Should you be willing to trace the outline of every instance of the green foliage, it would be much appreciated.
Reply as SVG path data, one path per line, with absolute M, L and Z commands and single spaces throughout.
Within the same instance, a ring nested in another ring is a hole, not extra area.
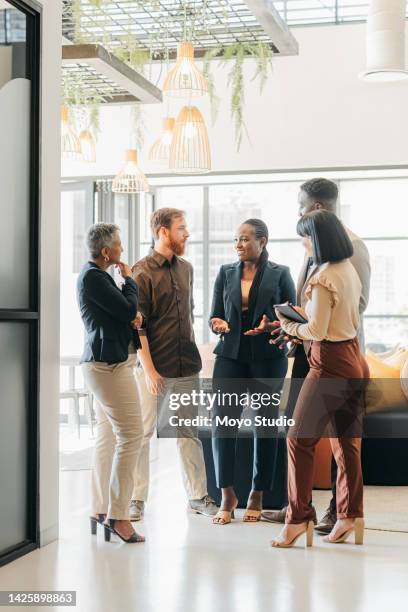
M 82 11 L 81 0 L 71 0 L 71 7 L 72 19 L 74 27 L 74 42 L 78 44 L 82 42 L 83 38 L 81 30 L 81 25 Z
M 130 135 L 135 147 L 139 152 L 142 148 L 144 143 L 146 126 L 144 121 L 143 108 L 140 103 L 132 105 L 131 110 L 131 122 Z
M 92 104 L 89 108 L 89 126 L 94 136 L 96 141 L 100 132 L 100 108 L 99 104 Z
M 203 73 L 207 80 L 208 84 L 208 92 L 210 101 L 211 113 L 211 120 L 213 126 L 217 119 L 219 110 L 220 102 L 221 102 L 220 97 L 216 94 L 215 79 L 213 74 L 211 70 L 211 61 L 218 56 L 222 54 L 223 49 L 221 46 L 214 48 L 207 51 L 204 57 Z
M 110 52 L 139 72 L 144 73 L 146 66 L 153 58 L 166 57 L 168 49 L 164 41 L 168 40 L 169 32 L 181 23 L 184 30 L 184 39 L 193 41 L 210 30 L 211 12 L 208 7 L 208 0 L 198 3 L 187 0 L 180 0 L 176 14 L 169 14 L 169 18 L 160 20 L 144 46 L 136 39 L 128 24 L 128 34 L 113 42 L 110 32 L 111 17 L 104 6 L 109 0 L 86 0 L 88 9 L 91 4 L 93 17 L 97 17 L 104 33 L 101 43 Z M 221 98 L 217 95 L 214 76 L 211 67 L 212 60 L 220 59 L 222 66 L 232 63 L 228 71 L 227 83 L 230 90 L 230 109 L 234 126 L 237 149 L 239 151 L 246 128 L 244 119 L 245 97 L 245 82 L 244 67 L 246 58 L 252 58 L 255 62 L 255 72 L 251 81 L 258 81 L 261 95 L 268 80 L 273 53 L 269 44 L 262 42 L 242 42 L 224 47 L 220 46 L 209 50 L 204 57 L 204 73 L 208 82 L 212 124 L 217 120 Z M 95 117 L 93 132 L 98 133 L 96 107 L 105 100 L 96 91 L 83 94 L 80 83 L 64 82 L 63 99 L 68 106 L 77 105 L 85 105 L 91 109 L 90 114 Z M 81 29 L 82 10 L 85 0 L 71 0 L 70 9 L 74 26 L 74 39 L 75 43 L 86 42 Z M 138 149 L 144 139 L 144 127 L 141 107 L 138 103 L 132 112 L 132 130 Z M 142 9 L 161 10 L 161 3 L 157 0 L 135 0 L 135 4 Z M 224 6 L 223 10 L 227 19 L 228 11 Z
M 228 73 L 227 83 L 231 90 L 230 106 L 231 114 L 234 124 L 236 144 L 239 152 L 244 132 L 247 131 L 244 120 L 245 92 L 244 62 L 247 57 L 253 58 L 256 62 L 256 70 L 252 80 L 259 80 L 261 95 L 267 81 L 272 64 L 273 52 L 267 43 L 257 42 L 259 43 L 238 43 L 225 47 L 218 47 L 207 52 L 204 58 L 204 73 L 208 80 L 213 123 L 217 116 L 220 100 L 215 91 L 214 78 L 210 68 L 210 62 L 220 56 L 221 65 L 225 66 L 230 60 L 233 64 Z

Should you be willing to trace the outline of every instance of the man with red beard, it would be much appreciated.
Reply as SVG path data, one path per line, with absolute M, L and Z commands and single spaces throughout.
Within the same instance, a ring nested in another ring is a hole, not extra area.
M 139 307 L 144 319 L 143 325 L 139 332 L 142 347 L 138 353 L 140 364 L 135 373 L 140 394 L 144 429 L 144 437 L 134 475 L 135 484 L 130 507 L 130 520 L 139 520 L 143 517 L 149 484 L 149 444 L 156 427 L 157 411 L 157 395 L 166 396 L 170 393 L 189 393 L 197 387 L 198 374 L 202 366 L 200 355 L 195 342 L 193 326 L 193 266 L 182 257 L 189 235 L 183 210 L 163 207 L 152 214 L 151 229 L 155 246 L 148 255 L 134 265 L 132 272 L 139 289 Z M 182 471 L 183 481 L 191 510 L 209 516 L 215 515 L 218 509 L 214 501 L 208 496 L 205 466 L 201 441 L 192 433 L 187 437 L 176 437 Z

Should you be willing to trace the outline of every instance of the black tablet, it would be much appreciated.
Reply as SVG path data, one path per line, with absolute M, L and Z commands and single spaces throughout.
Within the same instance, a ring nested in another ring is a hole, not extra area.
M 274 309 L 280 313 L 286 318 L 294 322 L 303 324 L 309 322 L 302 315 L 298 313 L 294 307 L 290 304 L 278 304 L 274 305 Z

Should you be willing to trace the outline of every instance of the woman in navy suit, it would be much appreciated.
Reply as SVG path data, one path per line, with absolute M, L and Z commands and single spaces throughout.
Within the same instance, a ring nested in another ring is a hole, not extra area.
M 91 259 L 84 265 L 77 282 L 77 295 L 81 316 L 86 330 L 84 351 L 81 360 L 84 379 L 96 400 L 97 433 L 93 458 L 92 479 L 92 507 L 91 526 L 92 534 L 96 533 L 98 523 L 104 525 L 105 540 L 109 541 L 112 532 L 128 543 L 144 542 L 144 537 L 135 532 L 129 519 L 129 507 L 133 486 L 133 473 L 143 437 L 143 426 L 140 405 L 134 371 L 137 350 L 140 346 L 137 329 L 138 288 L 132 277 L 131 268 L 121 261 L 122 249 L 119 227 L 113 224 L 97 223 L 90 228 L 87 235 L 87 244 Z M 117 267 L 124 281 L 121 290 L 108 272 L 113 264 Z
M 274 304 L 288 302 L 295 303 L 295 286 L 290 274 L 289 268 L 269 261 L 267 248 L 268 229 L 265 223 L 258 219 L 248 219 L 239 228 L 236 243 L 238 262 L 221 266 L 215 283 L 209 327 L 221 336 L 215 350 L 216 357 L 213 377 L 214 387 L 226 393 L 250 393 L 253 398 L 257 394 L 266 392 L 270 395 L 280 392 L 287 370 L 287 354 L 268 341 L 275 317 Z M 222 492 L 222 503 L 219 511 L 212 521 L 217 524 L 225 524 L 230 522 L 238 502 L 233 486 L 236 440 L 238 428 L 229 426 L 222 431 L 217 427 L 213 439 L 213 451 L 217 483 Z M 249 522 L 260 520 L 263 492 L 271 488 L 274 474 L 277 446 L 277 440 L 270 428 L 256 428 L 254 432 L 254 456 L 252 489 L 249 496 L 244 521 Z M 240 417 L 243 407 L 239 405 L 225 407 L 218 405 L 214 415 Z M 277 416 L 278 408 L 276 404 L 258 408 L 255 413 L 260 416 Z

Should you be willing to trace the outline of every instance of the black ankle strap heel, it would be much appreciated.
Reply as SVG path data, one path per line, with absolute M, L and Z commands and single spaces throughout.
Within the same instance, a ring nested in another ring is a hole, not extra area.
M 97 532 L 97 525 L 99 524 L 103 525 L 105 520 L 106 516 L 105 514 L 98 514 L 95 516 L 91 516 L 90 518 L 91 534 L 96 536 Z
M 108 523 L 104 522 L 104 535 L 105 541 L 109 542 L 111 539 L 111 533 L 116 534 L 123 542 L 128 543 L 135 543 L 144 542 L 145 540 L 144 536 L 142 536 L 135 532 L 127 539 L 122 536 L 115 528 L 115 519 L 108 519 Z

